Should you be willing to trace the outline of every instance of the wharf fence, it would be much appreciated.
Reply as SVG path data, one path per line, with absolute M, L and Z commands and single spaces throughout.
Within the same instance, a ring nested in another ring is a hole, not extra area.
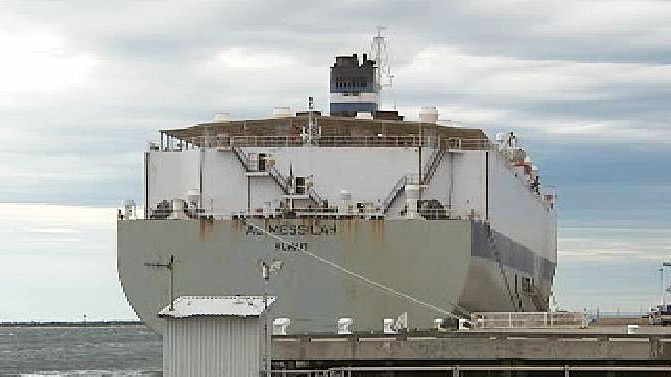
M 471 314 L 472 324 L 477 328 L 543 328 L 569 327 L 574 328 L 583 327 L 587 327 L 587 314 L 578 312 L 475 312 Z
M 615 376 L 619 373 L 630 375 L 634 374 L 641 375 L 671 375 L 671 366 L 652 366 L 648 365 L 622 366 L 614 366 L 610 365 L 596 366 L 567 365 L 527 366 L 472 365 L 451 365 L 447 366 L 414 366 L 410 367 L 400 366 L 379 367 L 375 366 L 339 367 L 320 370 L 273 370 L 269 372 L 261 371 L 261 377 L 345 377 L 402 375 L 407 376 L 437 376 L 468 377 L 471 372 L 485 372 L 489 375 L 493 372 L 506 373 L 503 375 L 509 375 L 513 372 L 520 372 L 525 375 L 548 376 L 548 375 L 570 377 L 584 374 L 597 375 L 601 372 L 606 372 L 608 376 Z

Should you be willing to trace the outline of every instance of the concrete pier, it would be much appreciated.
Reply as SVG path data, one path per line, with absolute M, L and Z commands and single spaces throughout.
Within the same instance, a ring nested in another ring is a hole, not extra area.
M 445 365 L 531 366 L 601 366 L 605 367 L 628 366 L 671 366 L 671 331 L 665 328 L 642 327 L 637 334 L 627 334 L 626 326 L 581 329 L 546 329 L 478 330 L 443 332 L 437 331 L 421 331 L 395 335 L 381 334 L 323 335 L 290 335 L 273 337 L 273 360 L 276 367 L 293 369 L 297 366 L 304 368 L 319 369 L 345 367 L 408 367 Z

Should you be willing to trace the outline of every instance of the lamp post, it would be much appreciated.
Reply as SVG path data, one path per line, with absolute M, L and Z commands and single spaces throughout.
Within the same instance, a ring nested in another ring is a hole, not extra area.
M 662 305 L 665 306 L 666 305 L 665 296 L 665 287 L 664 272 L 664 268 L 667 267 L 671 267 L 671 262 L 663 262 L 662 264 L 662 268 L 659 269 L 661 277 L 660 276 L 661 282 L 661 283 Z
M 264 259 L 261 264 L 263 284 L 263 293 L 264 315 L 264 368 L 266 372 L 266 376 L 271 377 L 271 340 L 269 332 L 269 326 L 268 322 L 269 318 L 268 307 L 268 286 L 271 273 L 275 273 L 280 271 L 284 262 L 275 260 L 268 264 Z
M 174 267 L 175 260 L 174 255 L 171 254 L 168 259 L 168 263 L 159 263 L 147 262 L 143 264 L 148 267 L 153 267 L 164 268 L 169 271 L 169 289 L 170 311 L 174 310 Z

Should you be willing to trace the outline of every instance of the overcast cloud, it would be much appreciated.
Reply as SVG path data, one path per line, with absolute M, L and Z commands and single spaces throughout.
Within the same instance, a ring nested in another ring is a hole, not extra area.
M 175 1 L 111 2 L 71 1 L 0 1 L 0 201 L 8 203 L 46 203 L 77 206 L 72 211 L 87 210 L 80 206 L 113 208 L 122 198 L 142 198 L 141 156 L 149 140 L 157 139 L 157 129 L 180 127 L 210 118 L 214 112 L 227 111 L 235 118 L 264 117 L 277 105 L 290 105 L 295 111 L 304 108 L 307 96 L 315 96 L 318 109 L 328 109 L 328 69 L 335 55 L 365 52 L 377 24 L 386 25 L 398 109 L 409 119 L 416 119 L 419 105 L 437 105 L 442 118 L 465 126 L 482 127 L 489 133 L 514 128 L 540 167 L 546 182 L 557 187 L 560 197 L 560 262 L 557 285 L 560 302 L 575 308 L 589 304 L 636 309 L 657 299 L 656 266 L 670 254 L 671 186 L 668 169 L 671 141 L 671 2 L 663 1 L 353 1 L 321 2 L 316 1 L 257 1 L 193 2 Z M 3 264 L 47 263 L 48 259 L 21 257 L 14 249 L 48 252 L 43 248 L 56 237 L 66 237 L 69 246 L 58 255 L 70 255 L 80 268 L 86 254 L 113 272 L 114 224 L 105 223 L 92 238 L 74 237 L 88 232 L 68 223 L 59 232 L 15 230 L 7 234 L 0 258 Z M 630 270 L 638 291 L 624 295 L 610 281 L 594 282 L 601 265 L 621 273 L 630 258 L 642 261 Z M 46 282 L 36 279 L 23 283 L 28 291 L 44 292 Z M 587 284 L 598 284 L 598 298 L 578 294 Z M 100 293 L 100 300 L 117 303 L 114 289 Z M 35 206 L 33 211 L 50 211 L 56 207 Z M 123 316 L 125 308 L 107 311 Z M 60 316 L 75 316 L 66 310 Z M 104 243 L 98 250 L 91 244 Z

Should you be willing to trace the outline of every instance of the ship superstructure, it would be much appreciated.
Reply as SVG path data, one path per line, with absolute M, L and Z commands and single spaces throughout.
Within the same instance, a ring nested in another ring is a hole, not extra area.
M 120 279 L 128 300 L 140 318 L 151 327 L 163 331 L 156 314 L 175 297 L 190 295 L 260 295 L 264 287 L 259 268 L 262 261 L 273 260 L 284 262 L 268 289 L 278 298 L 272 316 L 291 318 L 290 332 L 332 332 L 339 317 L 353 318 L 355 330 L 381 330 L 383 319 L 406 313 L 411 328 L 428 328 L 440 313 L 361 283 L 303 255 L 305 249 L 337 265 L 442 309 L 453 311 L 546 311 L 556 264 L 556 221 L 553 195 L 542 194 L 538 174 L 511 134 L 500 135 L 492 143 L 481 130 L 439 125 L 436 107 L 421 108 L 419 121 L 406 121 L 394 111 L 378 111 L 376 99 L 364 93 L 375 86 L 375 63 L 365 56 L 361 64 L 355 56 L 336 59 L 331 78 L 332 100 L 330 117 L 312 109 L 294 114 L 287 108 L 278 108 L 267 119 L 231 120 L 223 116 L 186 128 L 160 130 L 160 140 L 145 153 L 145 219 L 128 218 L 132 214 L 122 213 L 118 222 L 118 266 Z M 291 248 L 269 236 L 267 232 L 293 242 Z M 350 83 L 361 90 L 353 96 Z

